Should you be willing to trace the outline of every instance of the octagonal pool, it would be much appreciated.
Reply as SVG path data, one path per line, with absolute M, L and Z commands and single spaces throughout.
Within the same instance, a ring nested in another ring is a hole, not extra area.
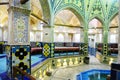
M 109 76 L 110 74 L 110 70 L 104 70 L 92 69 L 93 70 L 84 71 L 86 72 L 81 72 L 81 73 L 77 75 L 77 80 L 106 80 L 108 74 Z

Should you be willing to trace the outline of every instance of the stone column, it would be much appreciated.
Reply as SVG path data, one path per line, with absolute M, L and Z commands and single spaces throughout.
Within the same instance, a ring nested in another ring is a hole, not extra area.
M 6 46 L 7 58 L 7 63 L 8 67 L 7 71 L 10 78 L 13 78 L 13 66 L 16 66 L 22 70 L 28 73 L 29 74 L 31 74 L 31 66 L 30 49 L 30 38 L 28 37 L 30 37 L 29 33 L 30 35 L 29 28 L 29 23 L 30 7 L 30 0 L 10 0 L 9 3 L 9 11 L 8 9 L 9 17 L 9 21 L 8 34 L 9 32 L 8 39 L 8 45 Z M 19 72 L 16 72 L 17 74 L 16 78 L 17 77 L 21 78 Z
M 51 26 L 44 26 L 43 29 L 43 55 L 48 58 L 49 57 L 54 57 L 54 48 L 55 46 L 53 42 L 54 40 L 54 28 Z
M 83 29 L 84 33 L 84 42 L 83 47 L 84 55 L 87 56 L 88 56 L 88 23 L 87 21 L 84 25 Z
M 108 33 L 109 33 L 108 29 L 108 25 L 107 24 L 104 26 L 103 33 L 103 54 L 102 52 L 103 56 L 103 62 L 109 61 L 107 60 L 108 50 L 109 52 L 108 47 Z

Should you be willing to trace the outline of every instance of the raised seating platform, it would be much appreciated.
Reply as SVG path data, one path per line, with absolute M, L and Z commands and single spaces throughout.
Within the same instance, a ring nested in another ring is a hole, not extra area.
M 108 43 L 108 55 L 114 56 L 118 54 L 118 43 Z M 98 43 L 96 44 L 97 46 L 96 47 L 98 52 L 102 53 L 103 51 L 103 43 Z

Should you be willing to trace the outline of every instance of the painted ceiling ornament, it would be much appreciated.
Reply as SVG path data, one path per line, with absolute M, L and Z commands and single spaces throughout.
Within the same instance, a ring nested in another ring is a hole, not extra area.
M 20 0 L 20 3 L 23 4 L 24 4 L 30 0 Z

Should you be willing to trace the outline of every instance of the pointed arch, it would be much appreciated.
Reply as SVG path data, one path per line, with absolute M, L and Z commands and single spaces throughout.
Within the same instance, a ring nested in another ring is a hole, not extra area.
M 95 18 L 99 20 L 103 26 L 104 24 L 103 18 L 95 15 L 96 16 L 91 17 L 89 20 L 89 22 Z
M 113 20 L 116 15 L 118 15 L 118 11 L 117 11 L 110 17 L 109 21 L 111 22 Z
M 49 23 L 51 18 L 51 14 L 50 7 L 48 0 L 39 0 L 42 8 L 43 16 L 44 20 L 48 22 L 46 23 Z
M 79 21 L 82 25 L 85 24 L 84 15 L 83 17 L 82 13 L 79 12 L 82 12 L 79 7 L 73 4 L 66 4 L 63 6 L 59 6 L 58 10 L 56 10 L 55 15 L 56 16 L 60 11 L 65 10 L 69 10 L 75 14 L 78 18 Z

